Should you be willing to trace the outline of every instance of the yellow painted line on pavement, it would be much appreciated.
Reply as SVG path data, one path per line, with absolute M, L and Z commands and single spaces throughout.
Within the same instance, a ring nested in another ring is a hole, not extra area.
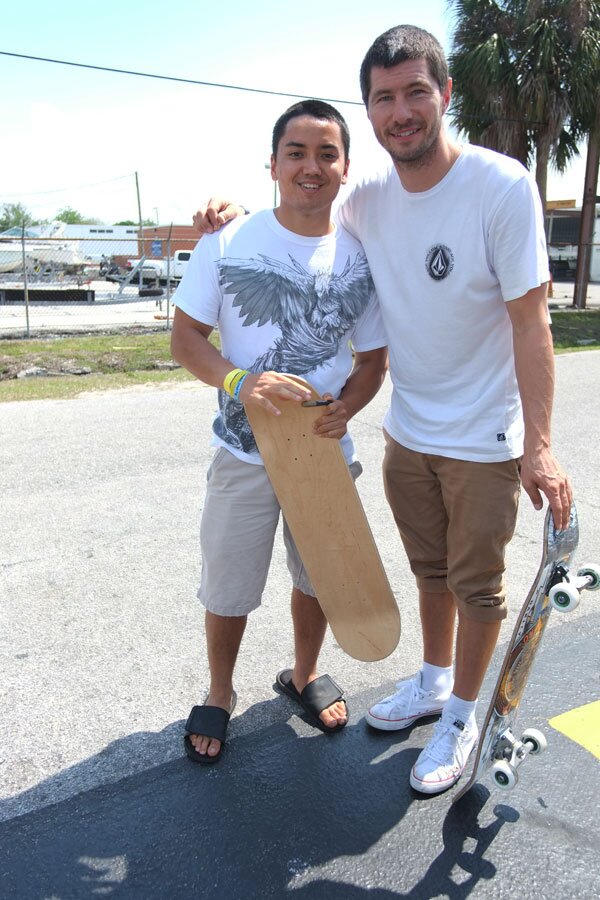
M 549 720 L 549 724 L 555 729 L 582 746 L 600 760 L 600 700 L 572 710 Z

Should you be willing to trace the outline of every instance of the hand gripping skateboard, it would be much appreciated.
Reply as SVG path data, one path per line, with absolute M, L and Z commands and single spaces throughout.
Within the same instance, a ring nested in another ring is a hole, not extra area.
M 529 755 L 542 752 L 546 747 L 546 739 L 542 732 L 532 729 L 523 730 L 520 740 L 514 733 L 518 711 L 532 666 L 552 608 L 562 611 L 573 610 L 578 604 L 581 589 L 600 589 L 600 568 L 591 565 L 579 569 L 576 577 L 569 573 L 569 566 L 578 544 L 579 532 L 576 508 L 572 505 L 568 529 L 561 531 L 555 530 L 550 510 L 546 513 L 542 559 L 538 573 L 519 614 L 484 721 L 471 777 L 454 797 L 454 802 L 460 799 L 489 768 L 497 788 L 512 788 L 518 781 L 517 769 Z
M 381 660 L 396 648 L 400 634 L 400 618 L 398 609 L 363 508 L 338 440 L 318 436 L 313 433 L 313 422 L 323 413 L 321 408 L 288 401 L 274 401 L 282 415 L 276 416 L 255 405 L 247 405 L 246 412 L 260 453 L 276 495 L 324 614 L 339 645 L 352 657 L 366 661 Z M 312 402 L 321 400 L 319 394 L 301 379 L 295 379 L 311 390 Z

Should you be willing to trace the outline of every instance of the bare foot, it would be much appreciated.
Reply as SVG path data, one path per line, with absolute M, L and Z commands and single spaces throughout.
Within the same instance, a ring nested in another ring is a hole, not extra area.
M 319 714 L 319 718 L 327 728 L 333 729 L 338 726 L 345 725 L 348 720 L 347 708 L 344 701 L 340 700 L 325 709 Z M 317 679 L 318 675 L 315 674 L 310 676 L 307 680 L 301 680 L 297 681 L 295 676 L 292 676 L 292 682 L 299 693 L 303 690 L 305 685 Z
M 214 757 L 220 752 L 222 742 L 214 738 L 201 735 L 190 734 L 189 738 L 193 747 L 199 754 Z M 222 694 L 213 694 L 209 693 L 203 705 L 219 707 L 231 713 L 235 704 L 234 695 L 230 695 L 229 704 L 226 695 L 224 699 Z

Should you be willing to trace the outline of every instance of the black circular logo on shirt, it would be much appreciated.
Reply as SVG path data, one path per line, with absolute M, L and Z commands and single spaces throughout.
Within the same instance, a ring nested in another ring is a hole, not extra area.
M 426 262 L 426 266 L 429 276 L 437 281 L 443 280 L 452 270 L 454 266 L 454 259 L 451 249 L 445 245 L 439 244 L 434 246 L 427 252 Z

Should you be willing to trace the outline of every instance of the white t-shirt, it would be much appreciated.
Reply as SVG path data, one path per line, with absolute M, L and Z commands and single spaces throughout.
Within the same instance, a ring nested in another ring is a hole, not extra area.
M 353 366 L 352 349 L 364 352 L 385 346 L 386 338 L 367 262 L 360 244 L 338 225 L 330 235 L 309 238 L 289 231 L 280 225 L 271 209 L 235 220 L 217 233 L 203 237 L 196 246 L 174 298 L 174 303 L 192 318 L 219 329 L 222 355 L 236 366 L 256 373 L 269 370 L 305 377 L 319 392 L 339 396 Z M 219 390 L 219 410 L 213 424 L 215 445 L 225 447 L 237 457 L 250 463 L 262 464 L 242 404 L 233 400 L 224 390 Z M 354 460 L 354 448 L 348 433 L 341 442 L 348 463 Z
M 384 424 L 391 437 L 411 450 L 467 460 L 490 462 L 516 458 L 523 453 L 523 420 L 514 367 L 512 330 L 505 302 L 518 298 L 549 279 L 542 211 L 536 184 L 524 167 L 512 158 L 467 144 L 446 176 L 428 192 L 406 192 L 395 169 L 357 186 L 338 210 L 340 222 L 363 243 L 377 292 L 388 337 L 393 396 Z

